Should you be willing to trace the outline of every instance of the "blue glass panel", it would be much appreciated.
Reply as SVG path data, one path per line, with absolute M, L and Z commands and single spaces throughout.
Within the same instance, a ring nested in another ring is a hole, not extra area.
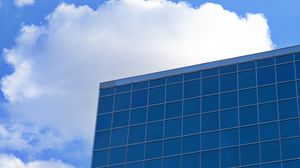
M 129 111 L 123 111 L 121 112 L 117 112 L 113 114 L 113 126 L 114 128 L 117 127 L 128 125 L 129 115 Z
M 127 168 L 125 166 L 127 165 L 124 164 L 120 165 L 111 166 L 108 168 Z
M 221 128 L 225 128 L 236 127 L 238 126 L 238 110 L 236 109 L 231 109 L 229 110 L 224 110 L 220 112 Z
M 191 154 L 183 155 L 182 158 L 182 168 L 193 168 L 200 167 L 200 154 L 198 153 L 193 153 L 195 154 Z
M 257 69 L 257 75 L 258 85 L 261 85 L 273 83 L 275 82 L 275 71 L 273 66 L 270 67 L 262 68 Z
M 294 53 L 294 59 L 296 60 L 300 60 L 300 53 Z
M 174 139 L 169 139 L 164 141 L 164 146 L 163 144 L 164 150 L 163 150 L 164 152 L 164 156 L 175 155 L 181 153 L 181 138 L 172 138 Z
M 161 168 L 162 166 L 162 159 L 156 159 L 152 160 L 149 160 L 145 161 L 145 163 L 144 168 Z
M 274 85 L 267 85 L 269 86 L 259 87 L 258 90 L 258 101 L 259 103 L 264 102 L 276 100 L 276 86 Z
M 259 107 L 259 118 L 260 122 L 264 122 L 268 121 L 277 120 L 277 115 L 278 117 L 277 110 L 277 103 L 275 102 L 271 102 L 273 103 L 260 104 Z
M 278 139 L 279 135 L 278 124 L 277 122 L 273 122 L 271 123 L 262 124 L 258 127 L 260 127 L 260 140 L 263 141 L 269 140 Z
M 197 79 L 201 77 L 201 72 L 197 71 L 199 72 L 195 72 L 184 74 L 184 79 L 185 81 L 195 79 Z
M 219 69 L 217 68 L 213 69 L 210 69 L 202 71 L 202 77 L 205 77 L 214 76 L 219 74 Z
M 240 89 L 245 88 L 256 86 L 256 74 L 255 70 L 249 70 L 251 71 L 247 71 L 239 72 L 239 77 L 238 75 L 239 81 L 239 87 Z
M 202 150 L 211 149 L 218 148 L 219 146 L 219 132 L 217 131 L 218 132 L 214 132 L 206 133 L 201 135 L 201 148 Z
M 177 82 L 181 82 L 183 79 L 183 75 L 175 75 L 177 76 L 172 76 L 167 78 L 167 84 L 176 83 Z
M 283 164 L 283 168 L 298 168 L 300 164 L 300 159 L 298 159 L 296 160 L 284 161 Z
M 101 97 L 99 101 L 99 112 L 97 113 L 101 114 L 105 113 L 110 112 L 113 110 L 113 96 L 109 96 L 105 97 Z
M 281 121 L 280 124 L 280 132 L 281 137 L 289 137 L 296 136 L 300 135 L 300 128 L 299 119 L 291 119 L 293 120 L 289 120 Z
M 165 137 L 172 137 L 181 135 L 181 125 L 182 119 L 180 118 L 178 119 L 166 120 L 165 123 Z
M 113 129 L 112 131 L 111 140 L 111 146 L 115 146 L 124 145 L 127 143 L 127 138 L 123 138 L 126 137 L 127 137 L 128 130 L 127 126 L 126 128 Z
M 248 127 L 244 127 L 240 128 L 240 143 L 243 144 L 257 142 L 258 140 L 258 127 L 256 126 L 250 126 Z
M 127 85 L 117 86 L 116 89 L 116 93 L 120 93 L 130 91 L 131 89 L 131 85 L 129 84 Z
M 202 115 L 202 125 L 201 127 L 203 132 L 205 131 L 209 131 L 218 129 L 219 127 L 219 112 L 214 112 L 212 113 L 207 113 Z
M 128 109 L 130 105 L 130 93 L 123 93 L 125 94 L 120 94 L 115 96 L 114 110 L 117 111 L 115 110 L 119 110 Z
M 148 81 L 142 81 L 144 82 L 133 83 L 132 88 L 134 90 L 143 89 L 148 87 Z
M 278 64 L 286 62 L 290 62 L 294 60 L 293 54 L 289 54 L 287 55 L 279 56 L 275 58 L 276 64 Z
M 183 114 L 185 115 L 196 114 L 200 113 L 200 99 L 198 98 L 194 99 L 192 99 L 186 100 L 184 102 L 184 109 Z
M 163 104 L 161 105 L 149 106 L 148 109 L 148 121 L 151 121 L 162 120 L 164 116 L 164 106 Z
M 100 96 L 102 97 L 103 96 L 115 94 L 114 93 L 115 88 L 114 87 L 112 88 L 100 89 Z
M 243 165 L 254 164 L 259 162 L 259 146 L 258 144 L 255 144 L 251 145 L 241 146 L 241 164 Z
M 206 168 L 218 168 L 219 166 L 219 152 L 218 150 L 214 150 L 214 151 L 203 152 L 201 155 L 201 167 Z
M 158 157 L 162 156 L 162 141 L 156 141 L 154 142 L 146 143 L 146 151 L 145 155 L 146 159 Z
M 277 66 L 276 69 L 277 80 L 278 82 L 291 80 L 295 79 L 294 64 L 295 63 L 287 63 L 289 64 L 285 64 L 279 65 Z
M 161 79 L 150 80 L 149 82 L 149 86 L 152 87 L 163 85 L 165 84 L 165 78 L 159 78 Z
M 92 166 L 93 168 L 107 165 L 108 159 L 108 150 L 102 150 L 100 151 L 94 151 L 93 154 L 93 161 Z
M 213 77 L 211 78 L 207 78 L 202 80 L 202 95 L 206 95 L 216 93 L 219 91 L 219 78 L 217 77 Z
M 234 148 L 229 148 L 221 149 L 221 168 L 225 168 L 238 167 L 239 165 L 239 148 L 237 147 L 232 147 Z
M 261 168 L 281 168 L 281 163 L 279 162 L 275 162 L 277 163 L 272 163 L 261 165 Z
M 221 105 L 221 109 L 236 107 L 237 105 L 237 92 L 226 92 L 228 93 L 224 93 L 220 95 L 221 102 L 220 103 Z
M 97 119 L 96 130 L 100 130 L 107 129 L 111 128 L 112 115 L 111 113 L 109 114 L 101 115 L 97 117 Z
M 179 156 L 174 156 L 176 157 L 171 157 L 165 158 L 163 162 L 164 166 L 162 167 L 167 168 L 180 168 L 181 166 L 181 157 Z
M 127 167 L 125 168 L 139 168 L 143 167 L 143 162 L 133 162 L 135 163 L 131 163 L 127 164 Z
M 191 136 L 184 136 L 182 140 L 182 147 L 183 153 L 192 152 L 199 151 L 200 149 L 200 135 L 193 135 Z
M 297 79 L 300 79 L 300 61 L 298 61 L 294 64 L 296 64 L 296 75 Z
M 268 58 L 266 59 L 262 59 L 257 61 L 257 67 L 268 66 L 269 65 L 273 65 L 274 63 L 274 58 Z
M 160 139 L 163 137 L 163 122 L 156 122 L 152 123 L 149 123 L 147 126 L 147 140 L 151 140 Z
M 255 62 L 253 61 L 249 62 L 247 62 L 238 64 L 238 70 L 241 71 L 241 70 L 254 69 L 255 67 Z
M 253 106 L 241 107 L 240 110 L 240 124 L 241 126 L 244 125 L 252 124 L 257 123 L 257 106 L 255 105 Z
M 194 116 L 184 117 L 183 120 L 183 133 L 184 135 L 189 134 L 196 133 L 200 131 L 200 115 L 192 115 Z
M 136 145 L 128 146 L 127 159 L 127 161 L 132 161 L 143 160 L 144 158 L 144 144 L 140 144 Z
M 187 98 L 200 96 L 200 88 L 201 90 L 200 80 L 192 80 L 194 81 L 185 82 L 184 85 L 184 98 Z
M 144 123 L 146 120 L 146 115 L 147 109 L 145 108 L 138 108 L 140 109 L 135 109 L 131 110 L 130 119 L 130 124 L 135 124 Z
M 239 136 L 238 129 L 232 129 L 228 130 L 225 130 L 220 132 L 220 141 L 221 139 L 220 143 L 221 147 L 231 146 L 238 145 L 239 143 Z
M 231 74 L 225 75 L 220 76 L 220 88 L 221 92 L 233 90 L 236 90 L 237 88 L 237 74 L 235 73 Z
M 129 127 L 129 143 L 133 143 L 142 142 L 145 140 L 145 124 L 141 124 L 143 125 L 138 125 Z
M 182 116 L 182 101 L 176 101 L 178 102 L 174 102 L 166 104 L 166 109 L 165 118 L 169 118 Z
M 297 91 L 299 97 L 300 94 L 300 80 L 298 80 L 297 83 Z
M 256 102 L 257 97 L 256 90 L 255 88 L 251 89 L 241 90 L 239 92 L 239 105 L 243 106 L 241 105 L 255 104 Z
M 166 99 L 167 101 L 171 101 L 175 100 L 182 99 L 182 83 L 177 84 L 169 85 L 167 87 L 167 95 Z
M 297 96 L 296 95 L 296 88 L 294 80 L 293 82 L 281 83 L 277 85 L 278 87 L 278 99 L 283 99 L 293 97 Z
M 235 64 L 233 65 L 225 66 L 220 68 L 220 74 L 223 74 L 232 72 L 236 72 L 237 70 L 237 65 Z
M 213 95 L 211 96 L 203 97 L 202 100 L 202 112 L 212 111 L 220 109 L 219 108 L 219 96 L 217 95 Z
M 126 147 L 121 147 L 117 148 L 114 148 L 110 149 L 110 153 L 109 162 L 111 164 L 116 164 L 125 162 L 126 158 Z
M 165 88 L 164 86 L 162 87 L 157 87 L 149 89 L 149 104 L 152 104 L 161 103 L 165 101 Z
M 286 100 L 278 102 L 279 108 L 279 115 L 280 119 L 283 119 L 290 118 L 298 116 L 297 101 L 297 99 L 288 99 L 290 100 Z
M 137 107 L 146 106 L 147 104 L 148 95 L 148 91 L 146 90 L 140 90 L 142 91 L 137 91 L 132 93 L 132 100 L 131 107 L 133 108 Z
M 286 139 L 281 140 L 282 154 L 282 159 L 287 159 L 296 158 L 300 157 L 300 137 L 296 138 Z
M 280 149 L 279 145 L 280 147 L 279 141 L 271 141 L 273 142 L 269 142 L 261 143 L 261 158 L 262 162 L 268 162 L 273 161 L 280 160 Z
M 95 134 L 95 138 L 94 149 L 99 149 L 108 148 L 109 144 L 110 136 L 110 131 L 104 131 L 100 132 L 96 132 Z

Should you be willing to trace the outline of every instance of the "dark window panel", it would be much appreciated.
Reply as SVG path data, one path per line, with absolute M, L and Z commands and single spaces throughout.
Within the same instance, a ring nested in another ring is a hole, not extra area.
M 269 67 L 261 68 L 257 69 L 257 79 L 258 81 L 257 80 L 258 85 L 263 85 L 273 83 L 275 82 L 275 70 L 273 66 Z
M 294 53 L 295 60 L 300 60 L 300 53 Z
M 115 96 L 114 109 L 115 111 L 120 110 L 128 109 L 130 105 L 130 93 L 126 93 L 124 94 L 120 94 Z
M 220 132 L 220 141 L 221 139 L 220 144 L 221 142 L 220 146 L 222 147 L 231 146 L 238 145 L 239 143 L 239 136 L 238 129 L 231 129 L 227 130 L 224 130 Z
M 126 147 L 120 147 L 118 148 L 114 148 L 110 149 L 109 163 L 111 164 L 115 164 L 124 163 L 126 160 Z
M 220 112 L 221 120 L 220 118 L 221 122 L 221 128 L 225 128 L 236 127 L 238 126 L 238 110 L 236 109 L 231 109 L 227 110 L 224 110 Z
M 143 167 L 144 163 L 143 165 L 143 161 L 139 162 L 136 162 L 127 164 L 127 167 L 125 168 L 139 168 Z
M 211 113 L 207 113 L 202 115 L 202 125 L 201 127 L 203 132 L 205 131 L 209 131 L 219 129 L 219 112 L 215 112 Z
M 140 144 L 136 145 L 128 146 L 127 159 L 127 161 L 131 162 L 132 161 L 143 160 L 144 158 L 144 144 Z
M 167 77 L 167 84 L 176 83 L 177 82 L 181 82 L 183 79 L 183 75 L 177 75 L 175 76 Z
M 135 109 L 131 110 L 130 119 L 130 124 L 134 124 L 145 123 L 146 119 L 147 108 L 138 108 L 140 109 Z
M 272 65 L 274 64 L 274 58 L 265 58 L 267 59 L 262 59 L 257 61 L 257 67 L 260 67 Z
M 279 56 L 275 58 L 276 64 L 285 63 L 286 62 L 290 62 L 294 60 L 293 54 L 289 54 L 287 55 Z
M 230 65 L 222 67 L 220 67 L 220 74 L 231 73 L 232 72 L 236 72 L 237 70 L 237 64 L 233 64 L 235 65 Z
M 299 119 L 291 119 L 293 120 L 289 120 L 281 121 L 280 124 L 280 133 L 282 134 L 280 134 L 282 138 L 297 136 L 299 136 L 300 134 L 300 128 Z
M 206 77 L 218 75 L 219 73 L 219 69 L 218 68 L 214 68 L 214 69 L 203 70 L 202 73 L 202 77 Z
M 243 144 L 251 143 L 259 141 L 258 140 L 258 126 L 247 126 L 249 127 L 244 127 L 240 128 L 240 143 Z
M 300 61 L 298 61 L 294 64 L 296 64 L 296 75 L 297 79 L 300 79 Z
M 292 118 L 298 116 L 297 101 L 297 99 L 291 99 L 287 100 L 281 101 L 278 103 L 279 107 L 279 115 L 280 119 Z
M 282 159 L 286 159 L 299 158 L 300 156 L 300 137 L 296 137 L 298 138 L 285 139 L 281 140 L 282 152 Z
M 283 168 L 297 168 L 300 164 L 300 159 L 296 159 L 298 160 L 294 160 L 284 161 L 283 164 Z
M 116 128 L 114 127 L 119 127 L 128 125 L 129 117 L 129 111 L 124 111 L 120 112 L 115 112 L 113 115 L 113 127 Z
M 272 101 L 276 100 L 276 85 L 269 85 L 267 86 L 259 87 L 258 90 L 258 102 L 260 103 L 265 102 Z
M 170 137 L 180 136 L 181 134 L 181 126 L 182 128 L 181 124 L 182 120 L 181 118 L 177 119 L 167 120 L 165 122 L 165 138 Z
M 185 81 L 195 79 L 197 79 L 201 77 L 201 72 L 199 71 L 195 72 L 189 73 L 184 74 L 184 79 Z
M 165 101 L 165 87 L 163 86 L 164 87 L 160 87 L 150 88 L 149 91 L 149 104 L 153 104 L 162 103 Z
M 163 122 L 152 122 L 154 123 L 149 123 L 147 126 L 147 141 L 153 140 L 160 139 L 163 137 Z
M 247 62 L 238 64 L 238 70 L 240 71 L 244 70 L 253 69 L 255 68 L 255 62 L 253 61 L 249 62 Z
M 296 88 L 294 80 L 293 82 L 281 83 L 277 85 L 278 87 L 278 99 L 281 100 L 279 99 L 284 99 L 294 97 L 296 96 Z
M 184 98 L 188 98 L 200 96 L 201 87 L 200 82 L 200 80 L 195 80 L 193 81 L 185 82 L 184 85 Z
M 239 72 L 238 76 L 239 80 L 239 87 L 240 89 L 245 88 L 252 87 L 256 86 L 256 71 L 254 70 L 251 70 L 247 71 Z
M 166 100 L 168 101 L 172 101 L 182 99 L 182 83 L 180 83 L 178 84 L 168 85 L 167 87 L 167 91 Z
M 200 113 L 200 98 L 195 98 L 197 99 L 193 99 L 185 100 L 184 103 L 184 109 L 183 114 L 185 115 L 196 114 Z
M 132 88 L 133 90 L 137 90 L 147 88 L 148 86 L 148 81 L 142 81 L 144 82 L 133 83 Z
M 147 159 L 154 158 L 162 156 L 162 141 L 156 141 L 154 142 L 146 143 L 146 149 L 145 158 Z
M 224 93 L 220 95 L 220 96 L 221 102 L 220 100 L 221 109 L 236 107 L 237 105 L 237 92 L 226 92 L 228 93 Z
M 277 163 L 270 163 L 261 165 L 261 168 L 281 168 L 281 163 L 279 162 L 275 162 Z
M 163 149 L 164 153 L 164 156 L 167 156 L 179 154 L 181 153 L 181 138 L 174 138 L 172 139 L 164 140 L 164 146 L 163 144 L 164 151 Z
M 252 104 L 256 104 L 257 100 L 256 101 L 257 97 L 256 88 L 254 88 L 252 89 L 240 90 L 239 93 L 239 104 L 240 106 Z
M 218 132 L 214 132 L 206 133 L 201 135 L 201 149 L 204 150 L 218 148 L 219 146 L 219 132 L 217 131 Z
M 112 88 L 100 89 L 100 94 L 101 98 L 103 96 L 111 95 L 114 94 L 115 88 L 114 87 Z
M 96 130 L 100 130 L 107 129 L 111 128 L 112 114 L 112 113 L 109 114 L 99 115 L 97 119 Z
M 202 95 L 206 95 L 215 93 L 219 92 L 219 78 L 217 77 L 213 77 L 211 78 L 207 78 L 202 80 Z
M 263 141 L 277 139 L 279 138 L 279 127 L 277 122 L 274 122 L 270 123 L 260 124 L 260 140 Z
M 199 135 L 185 136 L 182 138 L 182 149 L 183 151 L 181 152 L 185 153 L 199 151 L 200 149 L 200 135 L 198 134 Z
M 130 91 L 131 89 L 131 85 L 129 84 L 127 85 L 117 86 L 116 89 L 116 93 L 120 93 Z
M 166 106 L 166 110 L 165 117 L 166 119 L 169 118 L 177 117 L 182 116 L 182 101 L 176 101 L 178 102 L 167 103 Z
M 253 144 L 251 145 L 241 146 L 241 164 L 244 165 L 254 164 L 259 163 L 259 145 L 257 144 Z
M 96 132 L 95 135 L 95 139 L 94 150 L 103 149 L 103 148 L 107 148 L 109 147 L 110 137 L 110 131 L 103 131 L 101 132 Z
M 152 160 L 147 160 L 146 159 L 145 164 L 144 168 L 161 168 L 162 166 L 162 159 L 156 159 Z
M 289 80 L 293 80 L 295 79 L 294 64 L 295 63 L 290 63 L 286 64 L 283 64 L 276 66 L 276 72 L 277 78 L 277 82 L 287 81 Z
M 257 123 L 258 114 L 257 113 L 257 106 L 255 105 L 253 106 L 241 107 L 240 110 L 240 124 L 241 126 L 244 125 L 254 124 Z
M 220 88 L 221 92 L 233 90 L 236 90 L 237 88 L 237 74 L 235 73 L 231 74 L 225 75 L 220 76 Z
M 215 151 L 209 151 L 201 153 L 201 167 L 206 168 L 215 168 L 219 167 L 219 151 L 217 150 L 213 150 Z
M 184 117 L 183 120 L 183 134 L 185 135 L 194 133 L 198 133 L 200 130 L 200 115 L 194 115 L 192 116 Z
M 269 142 L 261 143 L 261 161 L 264 162 L 269 162 L 273 161 L 280 160 L 280 145 L 279 141 L 271 141 L 273 142 Z
M 150 80 L 149 83 L 150 87 L 160 86 L 165 84 L 165 78 L 159 78 L 161 79 Z
M 277 103 L 275 102 L 271 102 L 273 103 L 260 104 L 259 107 L 259 118 L 260 122 L 272 121 L 277 120 L 278 113 L 277 108 Z
M 95 167 L 99 167 L 107 165 L 108 161 L 108 150 L 101 150 L 99 151 L 94 151 L 93 154 L 93 161 L 92 166 L 93 168 Z
M 147 105 L 148 94 L 148 90 L 142 90 L 140 91 L 132 92 L 132 100 L 131 107 L 133 108 L 145 106 Z
M 129 143 L 134 143 L 143 142 L 145 139 L 145 124 L 141 124 L 143 125 L 138 125 L 129 127 Z
M 179 156 L 174 156 L 176 157 L 172 157 L 164 158 L 163 164 L 164 166 L 162 167 L 167 168 L 180 168 L 181 166 L 181 157 Z
M 202 112 L 205 112 L 217 110 L 219 109 L 219 96 L 217 95 L 213 95 L 211 96 L 207 96 L 202 98 Z
M 113 96 L 109 96 L 105 97 L 100 97 L 99 102 L 99 109 L 98 114 L 102 114 L 110 112 L 112 112 L 113 108 Z
M 126 126 L 125 128 L 113 129 L 111 135 L 111 146 L 118 146 L 127 144 L 127 138 L 123 138 L 126 137 L 127 137 L 128 132 L 128 128 Z
M 239 148 L 237 147 L 232 147 L 234 148 L 229 148 L 221 149 L 221 168 L 238 167 L 239 165 Z
M 194 154 L 190 154 L 184 155 L 182 157 L 182 168 L 193 168 L 200 167 L 200 154 L 198 153 L 192 153 Z
M 150 106 L 148 108 L 148 117 L 147 121 L 149 122 L 150 121 L 162 120 L 164 116 L 164 104 L 160 105 Z

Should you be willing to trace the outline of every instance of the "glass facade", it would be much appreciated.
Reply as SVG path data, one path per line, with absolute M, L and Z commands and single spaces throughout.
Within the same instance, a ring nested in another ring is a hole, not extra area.
M 300 114 L 299 110 L 300 94 L 300 53 L 289 54 L 244 62 L 180 74 L 123 85 L 100 89 L 99 104 L 94 142 L 92 168 L 191 168 L 195 167 L 210 168 L 300 168 Z

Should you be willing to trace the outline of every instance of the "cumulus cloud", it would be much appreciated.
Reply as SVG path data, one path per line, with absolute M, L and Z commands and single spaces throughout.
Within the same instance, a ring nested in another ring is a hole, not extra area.
M 55 130 L 65 139 L 71 139 L 75 137 L 84 137 L 91 142 L 96 114 L 98 86 L 99 82 L 129 76 L 147 73 L 184 66 L 269 50 L 273 47 L 267 22 L 263 14 L 254 14 L 248 13 L 243 16 L 239 16 L 235 13 L 224 9 L 221 5 L 210 3 L 204 4 L 197 8 L 193 8 L 182 2 L 178 3 L 162 0 L 158 1 L 154 0 L 147 1 L 141 0 L 126 0 L 122 1 L 110 1 L 102 5 L 98 9 L 94 10 L 87 6 L 76 6 L 68 4 L 61 4 L 47 17 L 45 25 L 24 25 L 16 41 L 16 45 L 9 49 L 5 49 L 3 54 L 6 60 L 16 71 L 1 79 L 1 89 L 9 103 L 8 106 L 16 120 L 25 120 L 39 126 L 46 126 Z
M 14 4 L 18 7 L 20 8 L 26 6 L 34 4 L 35 0 L 14 0 Z
M 44 161 L 41 160 L 33 161 L 26 163 L 25 163 L 20 159 L 14 156 L 15 155 L 0 154 L 0 167 L 3 168 L 74 168 L 73 166 L 62 162 L 63 161 L 58 160 L 54 160 Z

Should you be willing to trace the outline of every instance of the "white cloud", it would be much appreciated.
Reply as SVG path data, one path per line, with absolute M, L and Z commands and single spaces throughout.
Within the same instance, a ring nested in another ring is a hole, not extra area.
M 2 154 L 0 154 L 0 167 L 3 168 L 74 168 L 73 166 L 62 162 L 63 161 L 58 160 L 54 160 L 44 161 L 40 160 L 28 162 L 29 163 L 24 163 L 21 159 L 16 157 L 12 155 Z
M 23 27 L 14 47 L 3 52 L 8 63 L 16 69 L 13 73 L 3 78 L 1 89 L 9 103 L 9 109 L 16 120 L 25 120 L 39 126 L 46 126 L 58 131 L 60 135 L 67 139 L 75 137 L 86 137 L 91 143 L 96 114 L 98 86 L 99 82 L 129 76 L 200 63 L 269 50 L 273 47 L 266 18 L 261 14 L 246 14 L 242 17 L 223 8 L 219 4 L 207 3 L 195 9 L 184 3 L 175 3 L 163 0 L 158 1 L 126 0 L 122 1 L 109 1 L 95 10 L 87 6 L 74 7 L 74 5 L 62 4 L 55 9 L 47 18 L 47 24 L 42 26 L 28 25 Z
M 26 6 L 34 4 L 35 0 L 14 0 L 14 4 L 18 7 L 20 8 Z

